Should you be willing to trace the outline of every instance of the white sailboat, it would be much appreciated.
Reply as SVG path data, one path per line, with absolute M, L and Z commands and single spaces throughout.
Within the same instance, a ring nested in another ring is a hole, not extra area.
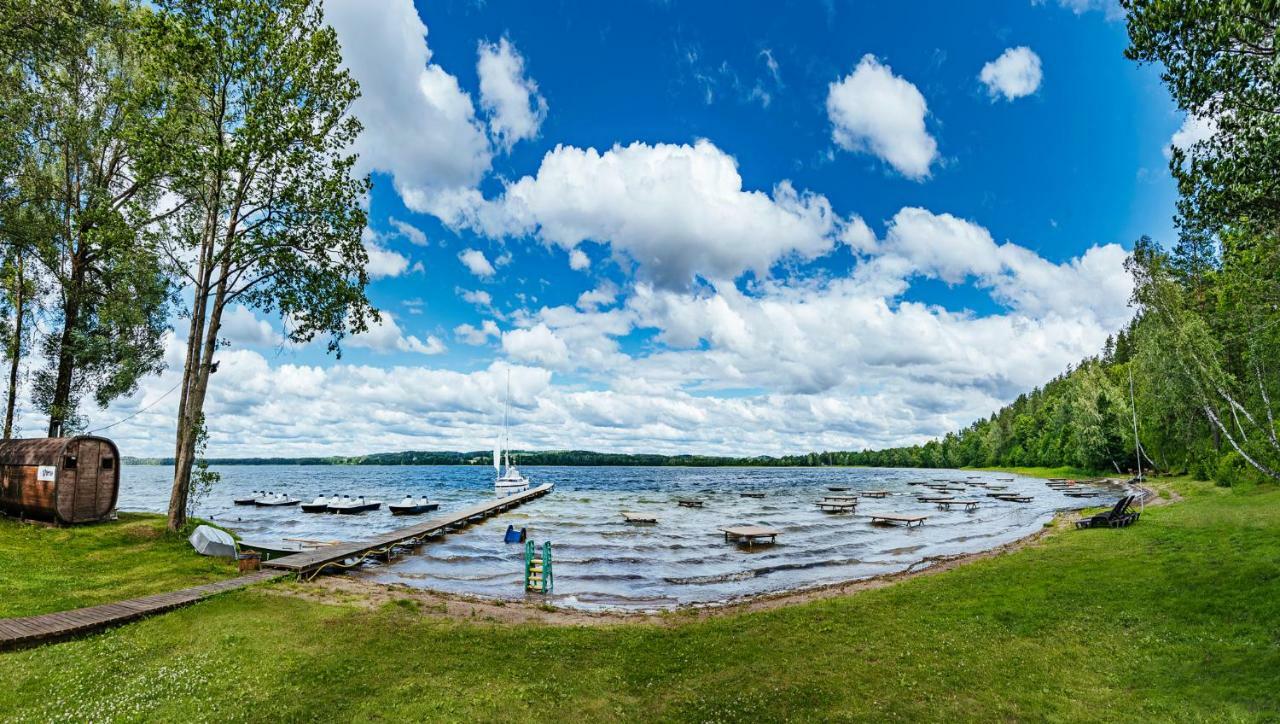
M 510 376 L 508 370 L 507 389 L 507 398 L 504 405 L 503 426 L 502 434 L 495 444 L 493 463 L 495 470 L 495 492 L 501 496 L 510 495 L 528 490 L 530 483 L 511 462 L 508 427 L 508 418 L 510 395 Z M 505 451 L 505 471 L 503 465 L 503 455 Z

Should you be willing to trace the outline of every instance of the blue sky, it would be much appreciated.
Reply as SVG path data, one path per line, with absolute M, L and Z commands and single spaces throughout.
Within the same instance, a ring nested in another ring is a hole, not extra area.
M 1165 152 L 1176 132 L 1192 133 L 1159 82 L 1158 71 L 1124 60 L 1125 26 L 1112 4 L 1086 0 L 990 3 L 784 3 L 599 3 L 440 2 L 327 0 L 327 11 L 364 95 L 354 110 L 367 127 L 355 150 L 375 182 L 369 203 L 370 296 L 387 314 L 382 327 L 349 343 L 338 361 L 321 346 L 293 347 L 279 343 L 280 320 L 249 310 L 233 310 L 210 408 L 212 454 L 344 454 L 397 449 L 485 449 L 491 442 L 508 373 L 516 403 L 514 442 L 528 447 L 753 454 L 914 443 L 969 423 L 1091 353 L 1129 317 L 1123 254 L 1142 233 L 1168 242 L 1175 195 Z M 136 454 L 164 454 L 169 449 L 171 370 L 107 411 L 89 410 L 92 426 L 147 408 L 113 433 Z

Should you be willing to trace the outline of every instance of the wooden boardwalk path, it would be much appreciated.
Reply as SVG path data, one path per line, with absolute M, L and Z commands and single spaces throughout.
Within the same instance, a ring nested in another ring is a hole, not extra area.
M 153 595 L 107 604 L 28 617 L 0 619 L 0 650 L 49 641 L 90 632 L 180 607 L 220 593 L 283 577 L 288 574 L 282 571 L 259 571 L 250 574 L 167 593 Z
M 548 483 L 521 493 L 494 499 L 442 515 L 414 525 L 396 530 L 368 540 L 337 544 L 274 559 L 262 563 L 265 568 L 279 569 L 314 576 L 327 567 L 351 567 L 370 556 L 388 556 L 395 547 L 417 545 L 426 539 L 499 513 L 546 494 L 552 490 L 555 485 Z

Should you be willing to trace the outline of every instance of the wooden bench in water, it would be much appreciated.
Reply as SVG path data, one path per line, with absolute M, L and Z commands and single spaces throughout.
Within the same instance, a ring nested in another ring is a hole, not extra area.
M 1002 494 L 1000 495 L 994 496 L 996 499 L 1009 502 L 1028 503 L 1033 501 L 1033 497 L 1031 496 L 1016 494 Z
M 725 542 L 744 543 L 749 546 L 768 538 L 768 543 L 772 544 L 776 542 L 776 538 L 779 533 L 777 530 L 757 525 L 726 526 L 719 529 L 724 533 Z
M 949 510 L 952 505 L 962 506 L 965 511 L 973 511 L 977 509 L 980 501 L 974 500 L 961 500 L 950 499 L 934 501 L 940 509 Z
M 263 567 L 297 572 L 302 575 L 316 575 L 327 567 L 352 567 L 370 557 L 391 556 L 395 548 L 418 545 L 428 538 L 446 534 L 449 530 L 464 527 L 470 522 L 492 516 L 549 493 L 555 487 L 550 482 L 520 493 L 490 500 L 387 533 L 372 539 L 326 546 L 317 550 L 299 553 L 264 562 Z
M 842 499 L 836 500 L 824 499 L 816 504 L 823 512 L 851 512 L 855 510 L 858 503 L 857 498 L 853 499 Z
M 919 502 L 934 503 L 953 501 L 955 497 L 945 496 L 929 496 L 918 496 L 917 499 Z
M 677 499 L 678 505 L 682 507 L 699 508 L 703 507 L 703 501 L 699 500 L 685 499 Z
M 751 498 L 763 498 L 767 495 L 762 492 L 744 492 L 740 493 L 740 497 Z
M 896 514 L 872 514 L 869 521 L 874 524 L 886 524 L 903 523 L 907 527 L 917 526 L 921 525 L 929 516 L 919 516 Z
M 891 492 L 887 490 L 872 490 L 870 491 L 860 491 L 860 493 L 863 497 L 872 498 L 884 498 L 889 496 Z
M 646 513 L 626 512 L 621 513 L 627 523 L 646 524 L 655 524 L 659 521 L 655 515 Z

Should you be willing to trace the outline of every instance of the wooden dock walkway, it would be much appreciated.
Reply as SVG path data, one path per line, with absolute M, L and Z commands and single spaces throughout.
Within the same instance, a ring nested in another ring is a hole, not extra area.
M 351 567 L 371 556 L 389 556 L 396 547 L 418 545 L 424 540 L 513 508 L 525 502 L 545 495 L 555 487 L 549 483 L 520 493 L 487 501 L 459 510 L 453 511 L 417 524 L 390 532 L 369 540 L 343 543 L 283 557 L 264 562 L 262 566 L 313 576 L 330 566 Z
M 47 642 L 89 632 L 178 608 L 220 593 L 283 577 L 289 574 L 283 571 L 258 571 L 253 573 L 167 593 L 153 595 L 112 603 L 28 617 L 0 619 L 0 650 Z

